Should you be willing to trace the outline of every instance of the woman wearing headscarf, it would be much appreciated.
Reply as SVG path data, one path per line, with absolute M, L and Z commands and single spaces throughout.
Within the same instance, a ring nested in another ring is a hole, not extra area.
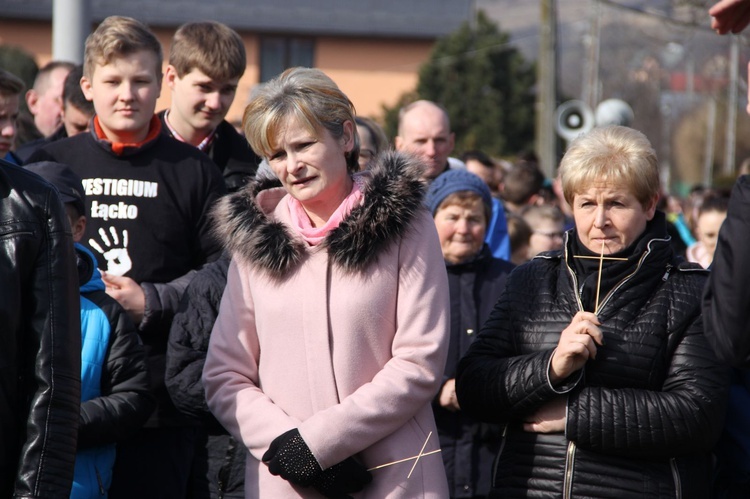
M 492 197 L 489 189 L 480 177 L 463 169 L 454 169 L 441 174 L 431 184 L 426 195 L 426 203 L 434 219 L 448 275 L 451 309 L 451 321 L 449 350 L 441 388 L 433 403 L 441 447 L 441 452 L 448 479 L 450 498 L 483 498 L 488 494 L 490 487 L 491 465 L 500 443 L 500 433 L 498 425 L 482 423 L 463 411 L 457 401 L 455 387 L 456 369 L 460 358 L 467 350 L 504 289 L 507 275 L 515 267 L 510 262 L 493 257 L 491 250 L 485 242 L 485 235 L 492 212 Z

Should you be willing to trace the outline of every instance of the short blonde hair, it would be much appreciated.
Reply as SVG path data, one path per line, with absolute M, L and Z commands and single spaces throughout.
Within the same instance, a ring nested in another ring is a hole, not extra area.
M 163 58 L 161 45 L 153 33 L 148 29 L 146 25 L 133 18 L 121 16 L 109 16 L 86 38 L 84 57 L 84 75 L 90 79 L 93 74 L 96 65 L 107 65 L 117 58 L 121 58 L 145 50 L 150 51 L 158 57 L 155 69 L 156 78 L 161 79 Z
M 354 139 L 354 148 L 346 155 L 347 168 L 351 173 L 359 170 L 358 160 L 360 145 L 355 123 L 355 110 L 352 103 L 330 78 L 319 69 L 296 67 L 288 69 L 272 80 L 262 85 L 246 108 L 243 117 L 243 128 L 246 137 L 252 148 L 268 159 L 272 152 L 278 137 L 283 131 L 289 119 L 294 119 L 309 132 L 318 137 L 325 129 L 336 139 L 344 135 L 344 123 L 350 120 Z
M 246 67 L 246 53 L 243 41 L 239 34 L 224 24 L 212 21 L 185 23 L 176 32 L 173 38 L 170 51 L 169 62 L 175 69 L 181 79 L 195 68 L 214 80 L 226 80 L 243 77 Z
M 647 138 L 639 131 L 623 126 L 606 126 L 596 128 L 573 141 L 561 161 L 559 171 L 564 197 L 572 207 L 574 197 L 596 183 L 604 182 L 614 186 L 625 186 L 645 208 L 660 192 L 660 185 L 657 156 Z

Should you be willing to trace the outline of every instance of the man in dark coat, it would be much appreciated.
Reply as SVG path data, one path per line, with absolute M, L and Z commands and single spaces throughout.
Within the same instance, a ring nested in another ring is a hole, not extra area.
M 3 245 L 0 254 L 0 317 L 2 321 L 2 347 L 0 351 L 0 451 L 0 497 L 61 498 L 69 495 L 73 477 L 80 407 L 80 357 L 81 345 L 77 275 L 73 245 L 65 210 L 55 189 L 36 175 L 0 159 L 0 223 Z

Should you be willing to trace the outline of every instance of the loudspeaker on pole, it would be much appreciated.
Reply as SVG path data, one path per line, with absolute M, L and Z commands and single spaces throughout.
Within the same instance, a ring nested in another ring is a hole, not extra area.
M 567 141 L 571 141 L 580 135 L 584 134 L 591 130 L 595 125 L 595 117 L 593 111 L 584 102 L 577 100 L 572 100 L 559 105 L 555 113 L 555 128 L 559 136 Z

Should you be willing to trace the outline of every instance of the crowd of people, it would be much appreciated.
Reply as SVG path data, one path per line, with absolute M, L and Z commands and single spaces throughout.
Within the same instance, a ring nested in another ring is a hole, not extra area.
M 748 176 L 739 177 L 731 193 L 697 186 L 685 200 L 664 194 L 655 151 L 644 134 L 624 126 L 599 127 L 571 142 L 554 178 L 546 179 L 533 153 L 497 160 L 477 150 L 456 154 L 448 112 L 438 103 L 420 99 L 401 108 L 393 145 L 376 121 L 356 115 L 354 104 L 320 69 L 292 67 L 255 90 L 239 130 L 225 119 L 247 64 L 243 40 L 233 29 L 213 21 L 187 23 L 175 31 L 163 76 L 162 46 L 143 22 L 111 15 L 87 38 L 82 66 L 57 61 L 44 66 L 26 95 L 21 80 L 0 68 L 0 223 L 5 347 L 0 355 L 0 497 L 231 498 L 247 497 L 478 498 L 498 497 L 745 498 L 750 490 L 750 352 Z M 731 31 L 723 12 L 748 2 L 724 0 L 714 10 L 718 32 Z M 171 94 L 170 108 L 156 112 L 156 101 L 164 85 Z M 22 97 L 34 119 L 19 127 Z

